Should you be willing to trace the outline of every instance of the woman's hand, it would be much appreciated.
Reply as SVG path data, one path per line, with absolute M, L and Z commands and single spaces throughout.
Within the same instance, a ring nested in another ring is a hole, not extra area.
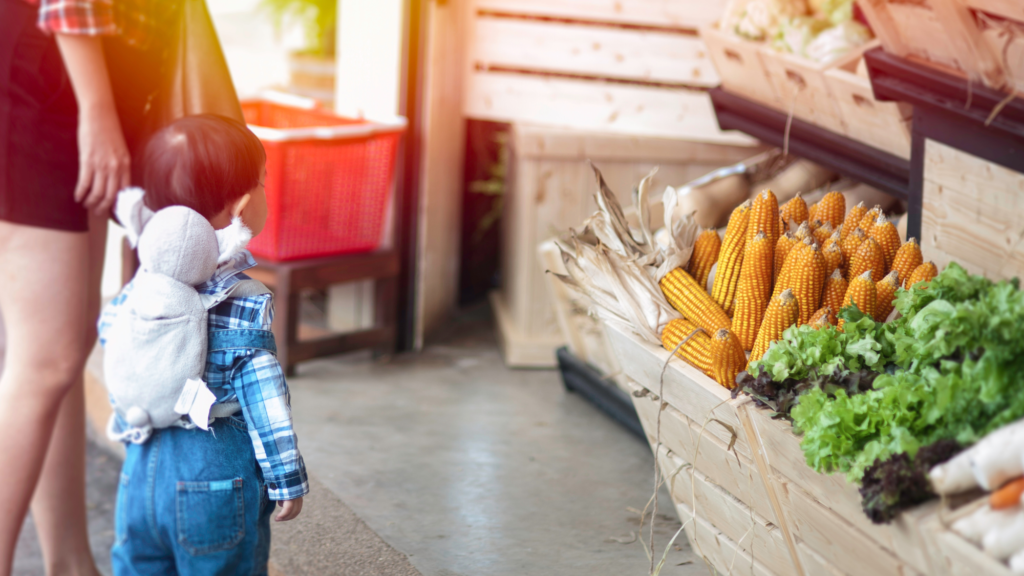
M 98 215 L 109 213 L 119 191 L 129 186 L 131 173 L 130 166 L 131 160 L 115 110 L 111 109 L 84 113 L 80 113 L 78 133 L 79 157 L 79 176 L 74 195 L 75 201 L 83 204 L 86 209 L 94 211 Z
M 79 112 L 78 140 L 80 161 L 79 176 L 74 195 L 75 200 L 99 215 L 108 213 L 116 198 L 117 192 L 130 184 L 130 156 L 126 146 L 115 106 L 101 41 L 98 37 L 67 34 L 57 34 L 57 41 L 78 102 Z

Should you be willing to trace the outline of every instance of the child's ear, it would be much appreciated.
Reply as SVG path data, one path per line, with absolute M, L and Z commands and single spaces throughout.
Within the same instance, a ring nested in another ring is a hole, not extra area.
M 247 205 L 251 198 L 251 194 L 247 193 L 241 197 L 237 200 L 232 208 L 231 213 L 233 217 L 239 217 L 240 215 Z

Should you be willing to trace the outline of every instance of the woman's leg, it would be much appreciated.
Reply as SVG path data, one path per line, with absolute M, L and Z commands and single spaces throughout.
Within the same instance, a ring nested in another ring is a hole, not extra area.
M 62 402 L 41 473 L 31 504 L 31 508 L 43 553 L 48 576 L 74 575 L 85 576 L 98 576 L 88 538 L 85 493 L 85 411 L 82 375 L 81 370 L 71 389 Z M 89 245 L 89 276 L 87 286 L 82 287 L 88 291 L 85 346 L 90 352 L 95 342 L 95 320 L 98 316 L 100 304 L 100 288 L 105 253 L 107 225 L 106 218 L 93 216 L 90 222 Z
M 4 371 L 0 380 L 0 461 L 5 464 L 5 497 L 0 499 L 0 576 L 9 575 L 17 538 L 40 474 L 62 402 L 66 394 L 79 381 L 88 352 L 89 334 L 85 327 L 89 321 L 89 238 L 87 234 L 58 231 L 0 222 L 0 308 L 3 312 L 7 341 Z

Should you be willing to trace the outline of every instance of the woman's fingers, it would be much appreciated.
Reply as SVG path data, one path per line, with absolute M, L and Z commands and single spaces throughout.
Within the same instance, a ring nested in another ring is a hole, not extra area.
M 92 210 L 101 200 L 106 189 L 107 179 L 107 174 L 103 171 L 92 169 L 92 178 L 88 192 L 82 204 L 85 209 Z
M 82 203 L 87 196 L 92 186 L 93 175 L 91 166 L 84 157 L 80 162 L 79 176 L 76 185 L 74 193 L 74 198 L 77 203 Z

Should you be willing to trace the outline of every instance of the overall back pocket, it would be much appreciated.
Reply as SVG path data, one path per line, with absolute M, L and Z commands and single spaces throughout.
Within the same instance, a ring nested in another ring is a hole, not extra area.
M 241 477 L 233 480 L 202 482 L 177 482 L 176 513 L 178 542 L 190 555 L 203 555 L 230 549 L 239 544 L 244 537 L 244 520 L 245 508 Z

